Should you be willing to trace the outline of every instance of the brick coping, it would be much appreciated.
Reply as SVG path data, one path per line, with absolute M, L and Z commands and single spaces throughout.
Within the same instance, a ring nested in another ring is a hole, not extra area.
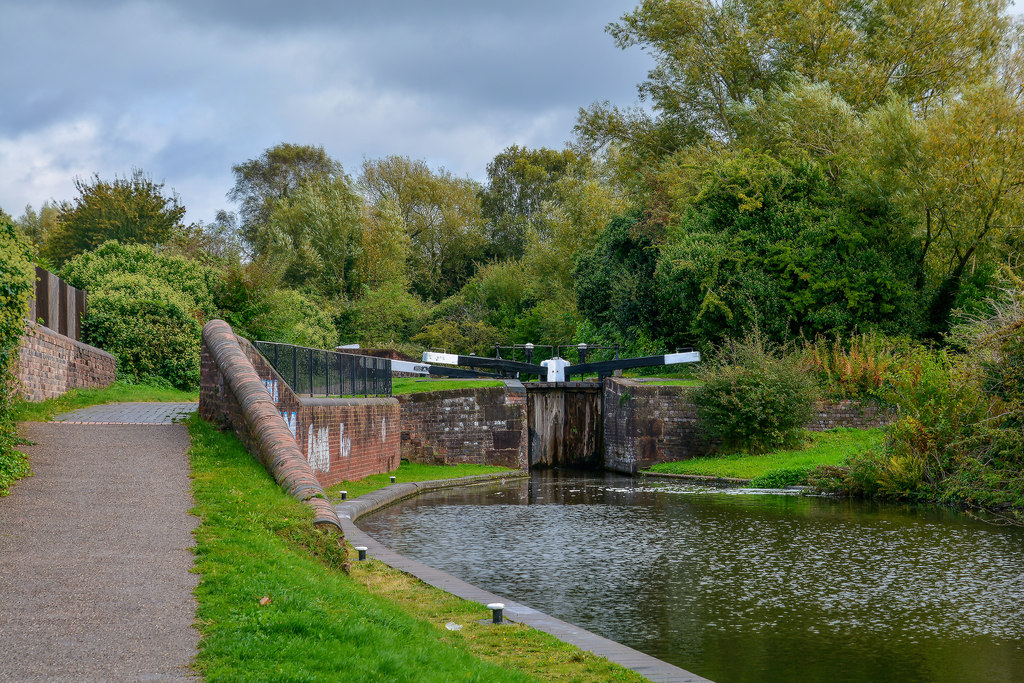
M 401 555 L 384 545 L 358 528 L 354 522 L 361 516 L 430 490 L 463 486 L 481 485 L 504 478 L 521 478 L 529 476 L 528 471 L 479 475 L 457 479 L 434 480 L 411 483 L 397 483 L 334 506 L 348 540 L 354 545 L 366 546 L 373 559 L 410 574 L 424 582 L 464 599 L 483 604 L 501 602 L 505 604 L 504 614 L 512 621 L 526 624 L 566 642 L 639 673 L 652 681 L 676 683 L 712 683 L 709 680 L 656 658 L 553 617 L 528 606 L 479 588 L 447 573 Z

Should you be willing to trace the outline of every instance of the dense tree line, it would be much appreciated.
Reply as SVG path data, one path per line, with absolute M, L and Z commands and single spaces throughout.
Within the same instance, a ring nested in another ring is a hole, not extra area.
M 497 342 L 618 343 L 637 353 L 693 346 L 708 349 L 756 326 L 774 343 L 871 331 L 944 344 L 945 334 L 1019 273 L 1024 174 L 1021 37 L 1002 0 L 925 0 L 918 4 L 730 0 L 726 2 L 647 0 L 607 29 L 620 47 L 646 49 L 655 65 L 638 89 L 650 108 L 619 109 L 602 103 L 581 109 L 573 143 L 563 150 L 509 146 L 490 162 L 484 184 L 400 155 L 371 160 L 347 171 L 320 146 L 280 144 L 234 166 L 235 183 L 227 195 L 237 209 L 220 211 L 213 222 L 185 225 L 182 200 L 137 169 L 124 178 L 76 180 L 77 198 L 27 209 L 15 222 L 44 263 L 98 292 L 141 291 L 141 283 L 115 282 L 94 261 L 120 258 L 131 243 L 160 259 L 180 259 L 203 269 L 207 291 L 176 302 L 147 285 L 164 310 L 185 310 L 198 322 L 217 314 L 251 337 L 327 346 L 342 342 L 483 352 Z M 178 288 L 155 267 L 140 275 Z

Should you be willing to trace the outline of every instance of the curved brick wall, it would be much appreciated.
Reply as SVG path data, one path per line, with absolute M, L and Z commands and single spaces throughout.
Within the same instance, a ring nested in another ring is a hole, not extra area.
M 326 498 L 320 482 L 300 450 L 293 434 L 228 324 L 221 320 L 212 320 L 203 327 L 204 370 L 200 398 L 200 414 L 206 419 L 217 423 L 230 425 L 243 443 L 264 465 L 277 482 L 291 495 L 313 507 L 315 512 L 314 525 L 335 527 L 340 533 L 342 527 L 335 511 Z

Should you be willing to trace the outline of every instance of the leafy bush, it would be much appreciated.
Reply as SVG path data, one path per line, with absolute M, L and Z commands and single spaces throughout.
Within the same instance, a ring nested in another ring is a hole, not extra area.
M 19 442 L 11 412 L 16 390 L 16 378 L 13 373 L 18 357 L 18 351 L 25 326 L 25 319 L 28 313 L 28 301 L 34 287 L 34 273 L 31 254 L 28 244 L 9 222 L 0 220 L 0 495 L 6 495 L 14 481 L 29 473 L 27 457 L 13 449 Z
M 204 320 L 214 317 L 216 310 L 213 293 L 218 280 L 218 274 L 212 269 L 181 257 L 158 254 L 152 247 L 140 244 L 124 244 L 109 240 L 93 251 L 80 254 L 65 265 L 60 274 L 69 285 L 90 291 L 101 288 L 110 278 L 124 274 L 138 274 L 154 279 L 187 296 L 193 303 L 197 318 Z
M 356 341 L 373 346 L 385 345 L 407 341 L 421 329 L 429 309 L 420 298 L 409 292 L 399 283 L 393 282 L 365 292 L 361 298 L 353 304 L 351 320 L 348 329 L 343 331 Z
M 88 343 L 106 350 L 117 358 L 119 376 L 124 375 L 144 381 L 163 377 L 176 387 L 185 390 L 195 390 L 199 383 L 201 325 L 194 315 L 195 305 L 190 298 L 165 283 L 138 273 L 127 273 L 105 277 L 100 288 L 89 293 L 88 313 L 83 322 L 83 338 Z
M 799 439 L 803 427 L 811 419 L 813 402 L 818 398 L 818 388 L 814 380 L 801 365 L 797 356 L 771 346 L 756 328 L 740 340 L 725 342 L 697 372 L 701 385 L 694 389 L 693 395 L 703 430 L 711 440 L 720 440 L 725 449 L 746 449 L 752 452 L 764 452 L 780 447 L 794 445 Z
M 793 468 L 781 468 L 767 472 L 751 480 L 749 486 L 753 488 L 776 489 L 805 484 L 811 468 L 803 467 L 797 467 Z
M 802 364 L 814 375 L 829 397 L 835 399 L 850 399 L 881 398 L 893 379 L 900 361 L 901 353 L 896 342 L 876 332 L 851 336 L 847 341 L 837 336 L 830 341 L 820 338 L 803 346 L 801 353 Z

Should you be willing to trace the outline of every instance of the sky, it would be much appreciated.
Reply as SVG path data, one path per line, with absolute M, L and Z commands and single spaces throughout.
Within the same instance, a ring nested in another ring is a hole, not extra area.
M 401 154 L 483 181 L 488 161 L 511 144 L 560 148 L 571 139 L 578 109 L 604 99 L 623 107 L 637 103 L 636 87 L 653 63 L 640 49 L 620 50 L 603 28 L 636 6 L 632 0 L 520 0 L 516 2 L 400 0 L 295 0 L 124 2 L 112 0 L 0 0 L 0 208 L 17 217 L 27 204 L 75 198 L 74 178 L 126 176 L 136 167 L 179 194 L 189 221 L 212 221 L 218 209 L 237 209 L 225 196 L 233 184 L 232 167 L 281 142 L 321 145 L 354 176 L 364 159 Z

